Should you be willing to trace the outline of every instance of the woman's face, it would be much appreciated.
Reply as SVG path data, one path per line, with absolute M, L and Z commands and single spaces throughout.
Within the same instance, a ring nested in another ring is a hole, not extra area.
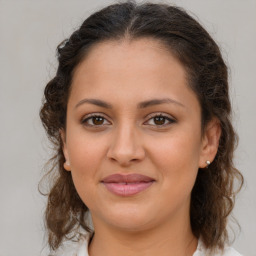
M 130 42 L 104 42 L 95 46 L 75 70 L 72 83 L 72 88 L 68 102 L 66 131 L 62 133 L 64 144 L 64 152 L 66 159 L 70 162 L 70 166 L 65 165 L 67 170 L 71 170 L 74 183 L 78 193 L 83 201 L 89 208 L 95 225 L 105 225 L 128 230 L 139 230 L 153 227 L 171 220 L 189 218 L 190 195 L 196 178 L 199 167 L 205 167 L 205 160 L 212 160 L 205 157 L 206 140 L 201 133 L 201 125 L 200 106 L 196 96 L 187 84 L 186 74 L 182 65 L 156 41 L 147 39 L 141 39 Z

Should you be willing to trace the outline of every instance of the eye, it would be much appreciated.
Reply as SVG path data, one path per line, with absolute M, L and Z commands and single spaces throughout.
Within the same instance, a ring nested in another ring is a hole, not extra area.
M 176 120 L 172 118 L 171 117 L 161 113 L 162 114 L 152 114 L 148 117 L 150 117 L 146 123 L 147 124 L 151 125 L 152 126 L 157 126 L 161 127 L 170 125 L 171 124 L 176 122 Z
M 88 115 L 82 119 L 81 123 L 86 126 L 95 126 L 93 127 L 108 125 L 111 123 L 103 116 L 98 114 L 92 114 L 90 115 L 88 117 Z

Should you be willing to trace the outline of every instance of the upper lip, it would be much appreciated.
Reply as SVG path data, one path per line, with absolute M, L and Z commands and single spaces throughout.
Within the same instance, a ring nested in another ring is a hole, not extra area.
M 106 177 L 102 180 L 102 182 L 107 183 L 130 183 L 145 182 L 149 182 L 154 181 L 154 179 L 148 176 L 143 175 L 139 174 L 126 174 L 128 175 L 120 174 L 114 174 Z

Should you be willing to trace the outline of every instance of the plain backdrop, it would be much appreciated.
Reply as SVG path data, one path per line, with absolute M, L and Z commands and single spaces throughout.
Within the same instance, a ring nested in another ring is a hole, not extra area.
M 56 69 L 55 51 L 57 44 L 70 35 L 89 14 L 115 1 L 99 0 L 29 0 L 0 0 L 0 158 L 0 256 L 13 256 L 46 255 L 43 217 L 43 213 L 46 201 L 44 197 L 39 194 L 37 188 L 38 183 L 43 174 L 43 167 L 49 156 L 50 149 L 38 116 L 44 87 L 48 80 L 53 76 Z M 256 142 L 256 99 L 256 0 L 182 0 L 170 1 L 166 3 L 174 3 L 186 9 L 203 24 L 221 47 L 225 59 L 229 64 L 232 102 L 234 110 L 234 124 L 240 137 L 240 142 L 235 159 L 237 166 L 243 173 L 246 183 L 237 200 L 234 214 L 241 226 L 241 232 L 237 233 L 237 237 L 233 246 L 246 256 L 256 256 L 255 244 L 256 240 L 256 170 L 255 166 L 256 154 L 255 146 Z

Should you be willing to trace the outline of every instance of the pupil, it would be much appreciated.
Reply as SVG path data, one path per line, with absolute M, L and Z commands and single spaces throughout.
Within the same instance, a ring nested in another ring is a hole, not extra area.
M 99 125 L 103 124 L 103 118 L 101 117 L 93 117 L 93 122 L 95 125 Z
M 155 124 L 162 125 L 165 123 L 165 117 L 156 117 L 154 118 Z

